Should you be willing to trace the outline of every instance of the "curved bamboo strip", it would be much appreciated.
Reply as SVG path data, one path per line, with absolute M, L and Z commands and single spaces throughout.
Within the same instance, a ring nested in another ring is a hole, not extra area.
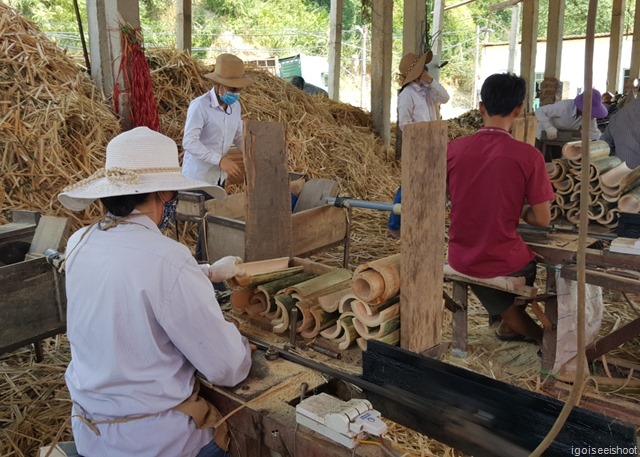
M 380 323 L 380 325 L 374 327 L 370 327 L 361 322 L 357 317 L 353 319 L 353 322 L 355 329 L 360 336 L 366 340 L 373 339 L 379 340 L 386 335 L 396 330 L 400 327 L 400 316 L 395 316 Z
M 603 225 L 609 227 L 613 224 L 617 227 L 620 210 L 614 207 L 610 209 L 597 221 Z M 610 228 L 615 228 L 614 226 Z
M 353 313 L 343 313 L 345 314 L 340 314 L 336 322 L 332 325 L 325 329 L 320 332 L 320 336 L 321 336 L 329 340 L 334 340 L 341 337 L 343 335 L 344 329 L 341 324 L 342 321 L 348 318 L 353 318 Z
M 249 305 L 254 292 L 254 287 L 249 287 L 245 288 L 232 290 L 230 297 L 230 301 L 231 307 L 233 312 L 240 314 L 244 313 L 246 309 Z
M 340 325 L 343 330 L 341 336 L 333 340 L 337 343 L 340 350 L 345 350 L 349 348 L 356 340 L 358 336 L 357 332 L 355 329 L 353 322 L 354 317 L 351 312 L 346 314 L 348 315 L 343 315 L 339 321 Z
M 306 300 L 310 299 L 314 299 L 321 295 L 325 295 L 344 288 L 349 285 L 352 277 L 351 271 L 344 269 L 334 269 L 332 271 L 297 284 L 288 287 L 284 290 L 284 294 L 291 295 L 295 293 Z
M 335 312 L 326 312 L 320 305 L 316 305 L 310 308 L 310 312 L 313 317 L 313 327 L 302 331 L 300 333 L 302 337 L 311 339 L 316 337 L 323 330 L 336 323 L 339 317 L 339 313 Z
M 599 176 L 616 167 L 622 163 L 621 159 L 615 156 L 611 156 L 596 160 L 590 163 L 590 179 L 598 179 Z
M 289 276 L 261 284 L 255 288 L 254 296 L 251 300 L 251 304 L 257 304 L 255 308 L 250 305 L 247 309 L 247 313 L 252 316 L 251 312 L 258 310 L 260 315 L 270 319 L 274 319 L 278 309 L 273 298 L 274 296 L 287 287 L 300 283 L 315 277 L 314 273 L 308 272 L 300 271 Z M 249 308 L 252 308 L 250 313 Z
M 591 162 L 609 156 L 610 150 L 609 145 L 604 141 L 598 140 L 589 142 L 589 156 Z M 564 144 L 562 150 L 562 156 L 567 159 L 577 161 L 581 159 L 582 149 L 582 141 L 574 141 Z
M 360 301 L 354 301 L 352 304 L 355 317 L 364 325 L 368 327 L 375 327 L 381 325 L 381 323 L 390 319 L 400 314 L 400 303 L 391 304 L 391 305 L 377 312 L 372 312 L 371 308 L 366 304 Z M 378 311 L 377 309 L 372 311 Z
M 392 345 L 398 345 L 400 338 L 400 329 L 390 333 L 378 339 L 378 340 L 386 343 Z M 367 340 L 361 337 L 356 340 L 359 347 L 363 351 L 367 351 Z
M 357 300 L 357 297 L 352 293 L 345 295 L 340 301 L 338 307 L 338 311 L 343 314 L 352 311 L 351 303 L 355 300 Z
M 633 171 L 626 164 L 626 162 L 622 162 L 622 163 L 615 167 L 605 173 L 601 174 L 600 179 L 603 192 L 605 187 L 611 189 L 618 189 L 623 178 L 627 175 Z
M 619 184 L 619 191 L 621 195 L 640 185 L 640 167 L 637 167 L 627 174 L 622 178 Z
M 352 285 L 353 293 L 360 299 L 371 304 L 381 303 L 397 295 L 400 289 L 400 254 L 393 255 L 360 265 L 355 269 Z M 379 283 L 380 276 L 383 279 L 384 289 L 380 290 Z M 374 270 L 379 276 L 369 272 Z
M 571 223 L 575 225 L 579 225 L 579 207 L 568 209 L 565 215 L 566 219 Z
M 552 182 L 557 181 L 561 181 L 566 176 L 569 165 L 567 159 L 553 159 L 551 163 L 552 167 L 551 171 L 549 173 L 549 177 Z
M 317 299 L 319 305 L 327 312 L 332 312 L 337 311 L 339 306 L 341 302 L 344 297 L 351 294 L 352 291 L 350 287 L 343 289 L 339 290 L 326 295 L 320 296 Z
M 574 201 L 579 202 L 580 198 L 580 190 L 583 184 L 579 182 L 575 184 L 573 193 L 570 197 L 570 201 Z M 596 195 L 589 192 L 588 194 L 589 198 L 588 205 L 595 205 L 598 200 L 599 195 Z
M 262 292 L 258 291 L 254 291 L 250 299 L 249 305 L 245 308 L 245 312 L 252 317 L 256 317 L 266 312 L 270 312 L 270 298 Z
M 588 219 L 596 221 L 602 217 L 607 213 L 609 209 L 609 205 L 599 199 L 594 205 L 590 205 L 588 209 Z
M 315 305 L 313 301 L 305 299 L 306 300 L 298 300 L 295 304 L 299 311 L 297 323 L 296 328 L 296 332 L 299 333 L 309 330 L 313 328 L 315 324 L 315 318 L 311 311 L 311 308 L 319 305 Z
M 617 203 L 620 197 L 617 193 L 612 195 L 608 194 L 608 193 L 603 191 L 600 196 L 602 199 L 608 202 L 615 203 Z
M 571 194 L 564 194 L 556 193 L 555 198 L 555 203 L 557 206 L 565 211 L 573 207 L 577 206 L 580 202 L 571 201 Z
M 289 325 L 289 318 L 291 310 L 296 304 L 297 300 L 290 296 L 282 294 L 275 297 L 275 301 L 276 305 L 279 309 L 278 317 L 271 321 L 272 329 L 274 333 L 284 333 L 288 329 Z
M 551 220 L 555 220 L 560 218 L 564 216 L 565 212 L 565 210 L 557 205 L 552 205 L 551 208 Z
M 572 194 L 573 190 L 576 180 L 568 174 L 565 179 L 561 181 L 554 183 L 553 184 L 556 190 L 556 192 L 565 195 Z
M 635 214 L 640 213 L 640 187 L 636 187 L 629 192 L 623 195 L 619 198 L 618 205 L 618 209 L 622 212 Z

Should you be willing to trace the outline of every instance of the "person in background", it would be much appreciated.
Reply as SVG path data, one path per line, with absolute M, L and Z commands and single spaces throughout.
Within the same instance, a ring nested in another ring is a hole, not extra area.
M 81 211 L 98 199 L 107 210 L 103 219 L 74 233 L 67 244 L 65 266 L 67 305 L 67 333 L 71 348 L 71 361 L 66 372 L 66 381 L 73 404 L 71 421 L 76 448 L 79 455 L 95 457 L 137 456 L 142 457 L 215 457 L 227 455 L 228 438 L 225 424 L 214 430 L 212 426 L 221 416 L 215 408 L 198 395 L 197 369 L 212 385 L 234 386 L 247 377 L 251 364 L 251 347 L 233 324 L 226 321 L 216 300 L 211 280 L 224 280 L 243 272 L 236 258 L 225 258 L 216 265 L 199 266 L 187 247 L 160 233 L 176 212 L 177 191 L 195 189 L 210 190 L 207 183 L 190 179 L 181 174 L 176 143 L 171 139 L 146 127 L 139 127 L 114 137 L 107 146 L 105 167 L 87 178 L 64 189 L 57 199 L 69 210 Z
M 561 100 L 555 103 L 539 107 L 535 112 L 537 120 L 537 131 L 536 138 L 541 139 L 543 130 L 546 134 L 546 139 L 553 140 L 557 138 L 558 130 L 580 130 L 582 122 L 583 98 L 583 92 L 571 100 Z M 600 92 L 594 89 L 592 93 L 592 110 L 589 136 L 591 140 L 599 140 L 601 133 L 595 120 L 608 117 L 608 110 L 603 104 Z
M 632 169 L 640 166 L 640 99 L 636 99 L 627 104 L 610 118 L 609 123 L 602 136 L 601 139 L 608 143 L 610 148 L 610 155 L 619 157 L 622 161 L 626 162 L 627 166 Z
M 522 112 L 526 89 L 524 79 L 509 73 L 491 75 L 485 81 L 481 89 L 480 111 L 485 125 L 475 134 L 449 142 L 447 154 L 447 188 L 451 203 L 448 251 L 448 262 L 453 269 L 463 274 L 479 278 L 489 278 L 501 276 L 525 276 L 527 285 L 533 285 L 536 275 L 535 255 L 518 234 L 517 229 L 520 219 L 533 226 L 547 226 L 550 222 L 550 203 L 554 198 L 554 192 L 547 173 L 544 158 L 536 148 L 513 138 L 509 132 Z M 541 344 L 543 330 L 531 319 L 523 306 L 514 305 L 515 295 L 485 287 L 472 285 L 472 289 L 491 316 L 500 315 L 502 319 L 495 336 L 503 340 L 530 340 Z
M 401 60 L 399 65 L 398 82 L 401 88 L 398 97 L 398 127 L 402 131 L 406 125 L 414 123 L 437 120 L 439 116 L 438 105 L 447 103 L 450 97 L 447 91 L 438 81 L 433 78 L 429 72 L 427 64 L 431 62 L 433 56 L 432 51 L 423 54 L 407 53 Z M 396 239 L 400 237 L 400 229 L 401 219 L 400 215 L 391 214 L 388 221 L 387 227 L 389 235 Z M 394 198 L 394 203 L 401 203 L 401 188 L 398 189 Z
M 317 94 L 321 94 L 328 97 L 328 93 L 323 89 L 319 87 L 312 84 L 306 82 L 302 76 L 292 76 L 291 82 L 294 86 L 308 94 L 313 95 Z
M 227 176 L 240 177 L 241 169 L 227 154 L 233 144 L 242 152 L 243 144 L 242 108 L 239 99 L 241 91 L 253 81 L 245 74 L 243 61 L 236 56 L 224 53 L 217 57 L 214 71 L 204 76 L 214 82 L 213 88 L 208 92 L 191 101 L 188 108 L 184 130 L 183 143 L 184 155 L 182 172 L 184 176 L 224 188 Z M 197 260 L 203 260 L 203 233 L 200 229 L 195 250 Z M 225 195 L 211 195 L 206 193 L 205 200 Z

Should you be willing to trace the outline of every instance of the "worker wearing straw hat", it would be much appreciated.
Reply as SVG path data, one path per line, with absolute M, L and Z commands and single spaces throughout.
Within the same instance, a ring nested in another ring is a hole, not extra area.
M 190 103 L 187 113 L 182 144 L 184 149 L 183 174 L 188 177 L 224 187 L 227 176 L 239 177 L 241 173 L 239 166 L 227 156 L 232 145 L 243 151 L 242 134 L 242 112 L 239 100 L 241 90 L 253 81 L 245 74 L 243 61 L 235 55 L 224 53 L 217 57 L 214 71 L 204 76 L 214 82 L 213 88 Z M 201 226 L 195 249 L 196 259 L 203 260 L 203 237 Z M 205 200 L 214 196 L 205 194 Z
M 66 372 L 66 382 L 73 402 L 72 427 L 77 450 L 80 455 L 95 457 L 126 456 L 222 456 L 228 444 L 225 424 L 211 428 L 221 417 L 215 408 L 197 396 L 196 369 L 213 385 L 232 386 L 246 378 L 251 365 L 251 352 L 248 342 L 232 323 L 226 321 L 216 300 L 211 280 L 223 280 L 242 272 L 234 260 L 217 265 L 200 267 L 185 246 L 163 235 L 161 231 L 175 212 L 177 191 L 199 189 L 221 196 L 219 189 L 181 175 L 177 146 L 173 140 L 146 127 L 139 127 L 116 136 L 107 146 L 105 167 L 90 177 L 68 187 L 58 197 L 64 206 L 80 212 L 99 199 L 108 212 L 104 219 L 74 233 L 69 240 L 66 251 L 67 334 L 71 345 L 71 361 Z
M 447 103 L 450 97 L 445 88 L 429 74 L 428 65 L 433 57 L 432 51 L 423 54 L 408 53 L 402 57 L 399 65 L 398 82 L 401 88 L 398 97 L 398 126 L 401 131 L 407 124 L 438 120 L 438 105 Z M 387 226 L 389 235 L 396 239 L 400 237 L 400 215 L 391 214 Z M 399 188 L 394 199 L 394 203 L 401 203 L 401 189 Z

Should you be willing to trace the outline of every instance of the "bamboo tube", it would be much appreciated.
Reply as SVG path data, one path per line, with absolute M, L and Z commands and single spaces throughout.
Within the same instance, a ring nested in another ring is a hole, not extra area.
M 354 318 L 353 313 L 346 313 L 341 315 L 337 322 L 331 327 L 321 332 L 320 335 L 331 340 L 338 345 L 339 350 L 346 350 L 353 344 L 358 336 L 353 323 Z
M 315 320 L 314 316 L 311 312 L 311 308 L 314 306 L 317 306 L 313 301 L 309 300 L 298 300 L 295 304 L 299 311 L 297 324 L 296 328 L 296 332 L 299 333 L 309 330 L 313 328 L 315 324 Z
M 341 314 L 335 323 L 320 332 L 320 336 L 321 336 L 329 340 L 334 340 L 342 336 L 344 329 L 341 325 L 341 321 L 345 319 L 348 316 L 345 314 Z M 353 318 L 353 313 L 347 313 L 350 314 Z
M 248 274 L 232 278 L 239 286 L 244 287 L 252 285 L 258 285 L 289 277 L 295 275 L 304 271 L 304 267 L 300 266 L 293 267 L 287 268 L 280 270 Z
M 605 157 L 609 156 L 610 150 L 609 145 L 604 141 L 598 140 L 589 142 L 589 153 L 590 161 L 592 162 Z M 567 159 L 576 161 L 581 158 L 582 150 L 582 141 L 572 141 L 574 142 L 569 142 L 563 145 L 562 152 L 562 156 Z
M 382 322 L 386 321 L 400 314 L 400 304 L 396 303 L 385 309 L 384 309 L 377 313 L 369 314 L 370 311 L 363 302 L 358 301 L 353 303 L 355 317 L 365 326 L 372 327 L 380 326 Z
M 615 203 L 617 203 L 620 197 L 618 194 L 615 194 L 611 195 L 606 192 L 603 191 L 600 196 L 602 199 L 608 202 Z
M 332 312 L 337 311 L 340 303 L 343 298 L 352 293 L 351 288 L 345 288 L 326 295 L 320 296 L 317 299 L 319 305 L 327 312 Z
M 561 194 L 556 194 L 556 204 L 561 208 L 566 211 L 579 205 L 579 201 L 575 200 L 571 198 L 573 194 L 569 194 L 565 195 Z
M 395 331 L 390 333 L 379 338 L 374 338 L 391 345 L 397 345 L 399 341 L 400 337 L 400 330 Z M 367 347 L 367 340 L 361 337 L 356 340 L 359 347 L 362 351 L 366 351 Z
M 555 220 L 560 218 L 565 215 L 565 210 L 557 205 L 553 205 L 552 207 L 551 205 L 551 220 Z
M 551 163 L 552 167 L 552 171 L 548 174 L 551 181 L 561 181 L 566 176 L 569 165 L 567 159 L 553 159 Z
M 619 184 L 619 191 L 621 195 L 640 185 L 640 167 L 637 167 L 627 174 L 622 178 Z
M 590 179 L 599 178 L 599 176 L 616 167 L 622 163 L 622 162 L 618 157 L 614 156 L 610 156 L 600 159 L 596 160 L 590 163 Z
M 600 201 L 596 201 L 595 205 L 590 205 L 588 209 L 588 219 L 596 221 L 602 217 L 608 210 L 609 206 L 606 202 Z
M 326 312 L 320 305 L 316 305 L 310 308 L 310 312 L 313 317 L 313 327 L 302 331 L 300 333 L 303 338 L 315 338 L 323 330 L 329 327 L 337 322 L 339 315 L 337 312 Z
M 574 191 L 571 195 L 570 197 L 570 201 L 574 201 L 579 202 L 580 198 L 580 190 L 582 186 L 582 183 L 576 183 L 574 187 Z M 589 197 L 588 204 L 591 205 L 595 205 L 598 199 L 598 195 L 594 195 L 590 193 L 589 192 Z
M 258 293 L 257 294 L 255 290 L 251 297 L 248 305 L 246 306 L 245 311 L 249 316 L 253 317 L 257 317 L 262 313 L 266 311 L 271 311 L 269 306 L 270 298 L 266 296 L 262 293 Z
M 351 286 L 355 295 L 361 300 L 371 304 L 380 303 L 389 299 L 398 294 L 400 287 L 400 253 L 360 265 L 356 268 Z M 369 271 L 372 270 L 379 274 L 383 281 L 384 288 L 380 291 L 378 277 Z
M 380 323 L 380 325 L 374 327 L 370 327 L 362 323 L 357 317 L 352 320 L 356 331 L 360 336 L 366 340 L 373 339 L 379 340 L 386 335 L 396 330 L 400 327 L 400 319 L 399 314 L 393 317 Z
M 251 304 L 263 305 L 262 309 L 255 308 L 251 311 L 258 311 L 259 314 L 268 318 L 273 319 L 269 315 L 278 309 L 273 298 L 277 293 L 289 286 L 303 282 L 315 276 L 313 273 L 303 271 L 298 273 L 259 285 L 255 288 L 254 295 L 251 300 Z M 248 307 L 247 309 L 248 314 L 252 315 Z
M 604 213 L 598 221 L 601 224 L 605 226 L 610 226 L 612 223 L 617 225 L 619 214 L 620 212 L 618 208 L 614 207 L 608 210 L 608 211 Z
M 335 269 L 330 272 L 313 278 L 285 289 L 284 293 L 293 296 L 294 293 L 307 300 L 316 298 L 344 288 L 350 283 L 352 275 L 350 271 L 345 269 Z
M 636 187 L 629 192 L 623 195 L 619 198 L 618 205 L 618 209 L 622 212 L 635 214 L 640 213 L 640 187 Z

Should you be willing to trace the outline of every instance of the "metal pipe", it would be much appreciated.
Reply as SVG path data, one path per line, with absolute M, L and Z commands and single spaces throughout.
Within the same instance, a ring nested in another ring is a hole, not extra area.
M 333 358 L 337 359 L 341 359 L 341 353 L 323 347 L 316 344 L 310 344 L 308 347 L 313 350 L 317 352 L 321 353 Z
M 335 198 L 326 198 L 325 203 L 338 207 L 343 207 L 348 206 L 358 208 L 371 209 L 391 212 L 395 214 L 400 214 L 401 210 L 401 203 L 395 203 L 375 202 L 337 197 Z

